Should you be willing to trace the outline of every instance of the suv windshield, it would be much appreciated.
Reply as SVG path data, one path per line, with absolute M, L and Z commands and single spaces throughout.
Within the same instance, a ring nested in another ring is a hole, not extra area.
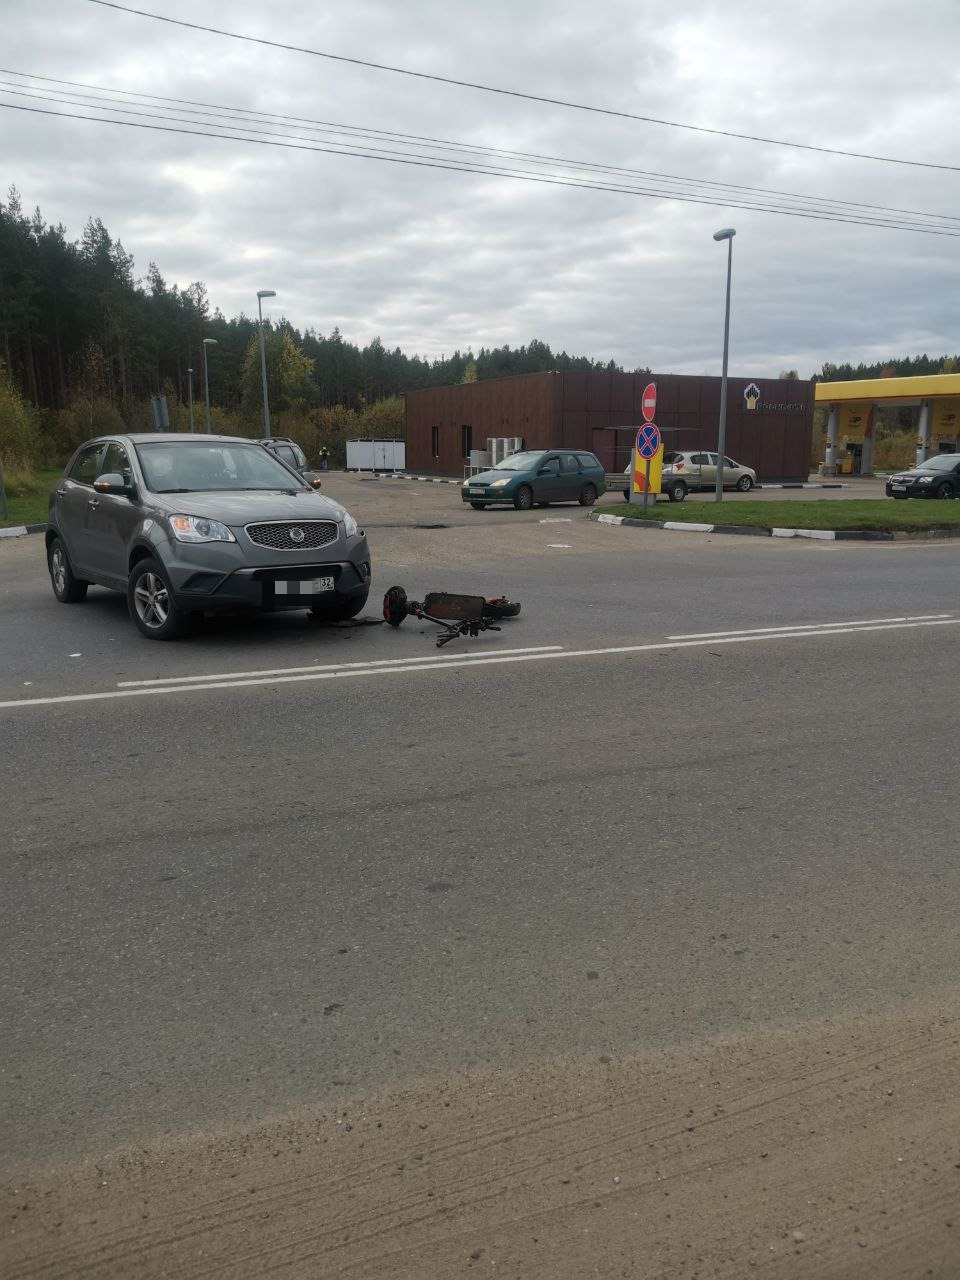
M 525 471 L 535 469 L 544 456 L 543 451 L 515 453 L 497 464 L 494 469 L 500 471 Z
M 953 469 L 960 460 L 956 454 L 944 454 L 925 460 L 918 468 L 918 470 L 933 471 L 949 471 Z
M 137 444 L 137 450 L 147 487 L 155 493 L 212 491 L 273 490 L 291 490 L 304 487 L 264 449 L 256 444 L 179 441 Z

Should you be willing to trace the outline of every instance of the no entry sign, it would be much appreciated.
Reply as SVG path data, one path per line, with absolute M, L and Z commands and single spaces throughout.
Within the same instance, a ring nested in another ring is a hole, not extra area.
M 661 437 L 659 429 L 655 424 L 649 422 L 639 428 L 636 437 L 636 451 L 642 459 L 650 459 L 654 457 L 661 445 Z
M 646 386 L 643 393 L 641 406 L 644 421 L 648 423 L 653 423 L 656 414 L 657 396 L 656 384 L 651 383 Z

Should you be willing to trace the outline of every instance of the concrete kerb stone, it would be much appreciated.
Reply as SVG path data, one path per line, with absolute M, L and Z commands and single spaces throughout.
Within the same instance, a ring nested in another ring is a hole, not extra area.
M 463 480 L 438 477 L 413 475 L 406 473 L 393 473 L 376 472 L 370 473 L 369 478 L 379 480 L 407 480 L 438 484 L 450 484 L 462 486 Z M 351 471 L 346 474 L 362 475 L 367 473 L 358 471 Z
M 594 511 L 590 513 L 589 520 L 600 523 L 675 532 L 683 531 L 719 534 L 753 535 L 767 537 L 794 538 L 829 541 L 922 541 L 936 539 L 960 538 L 960 530 L 890 531 L 823 530 L 779 528 L 767 529 L 744 526 L 729 526 L 689 522 L 647 520 L 616 516 Z
M 32 534 L 43 533 L 47 530 L 47 523 L 42 523 L 4 528 L 0 528 L 0 538 L 7 537 L 20 537 Z

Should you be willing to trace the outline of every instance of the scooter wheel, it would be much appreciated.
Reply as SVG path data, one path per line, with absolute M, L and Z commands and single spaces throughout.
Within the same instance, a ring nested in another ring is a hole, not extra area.
M 483 612 L 485 616 L 496 619 L 515 617 L 520 613 L 521 607 L 520 603 L 510 601 L 504 596 L 486 599 Z
M 406 590 L 398 586 L 393 586 L 385 593 L 383 603 L 383 619 L 392 626 L 398 627 L 408 614 Z

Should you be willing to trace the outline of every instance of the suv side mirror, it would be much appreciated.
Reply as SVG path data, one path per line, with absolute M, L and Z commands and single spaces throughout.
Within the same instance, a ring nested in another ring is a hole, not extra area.
M 93 486 L 97 493 L 110 494 L 130 497 L 134 495 L 135 489 L 132 480 L 128 481 L 118 473 L 105 473 L 96 478 Z

